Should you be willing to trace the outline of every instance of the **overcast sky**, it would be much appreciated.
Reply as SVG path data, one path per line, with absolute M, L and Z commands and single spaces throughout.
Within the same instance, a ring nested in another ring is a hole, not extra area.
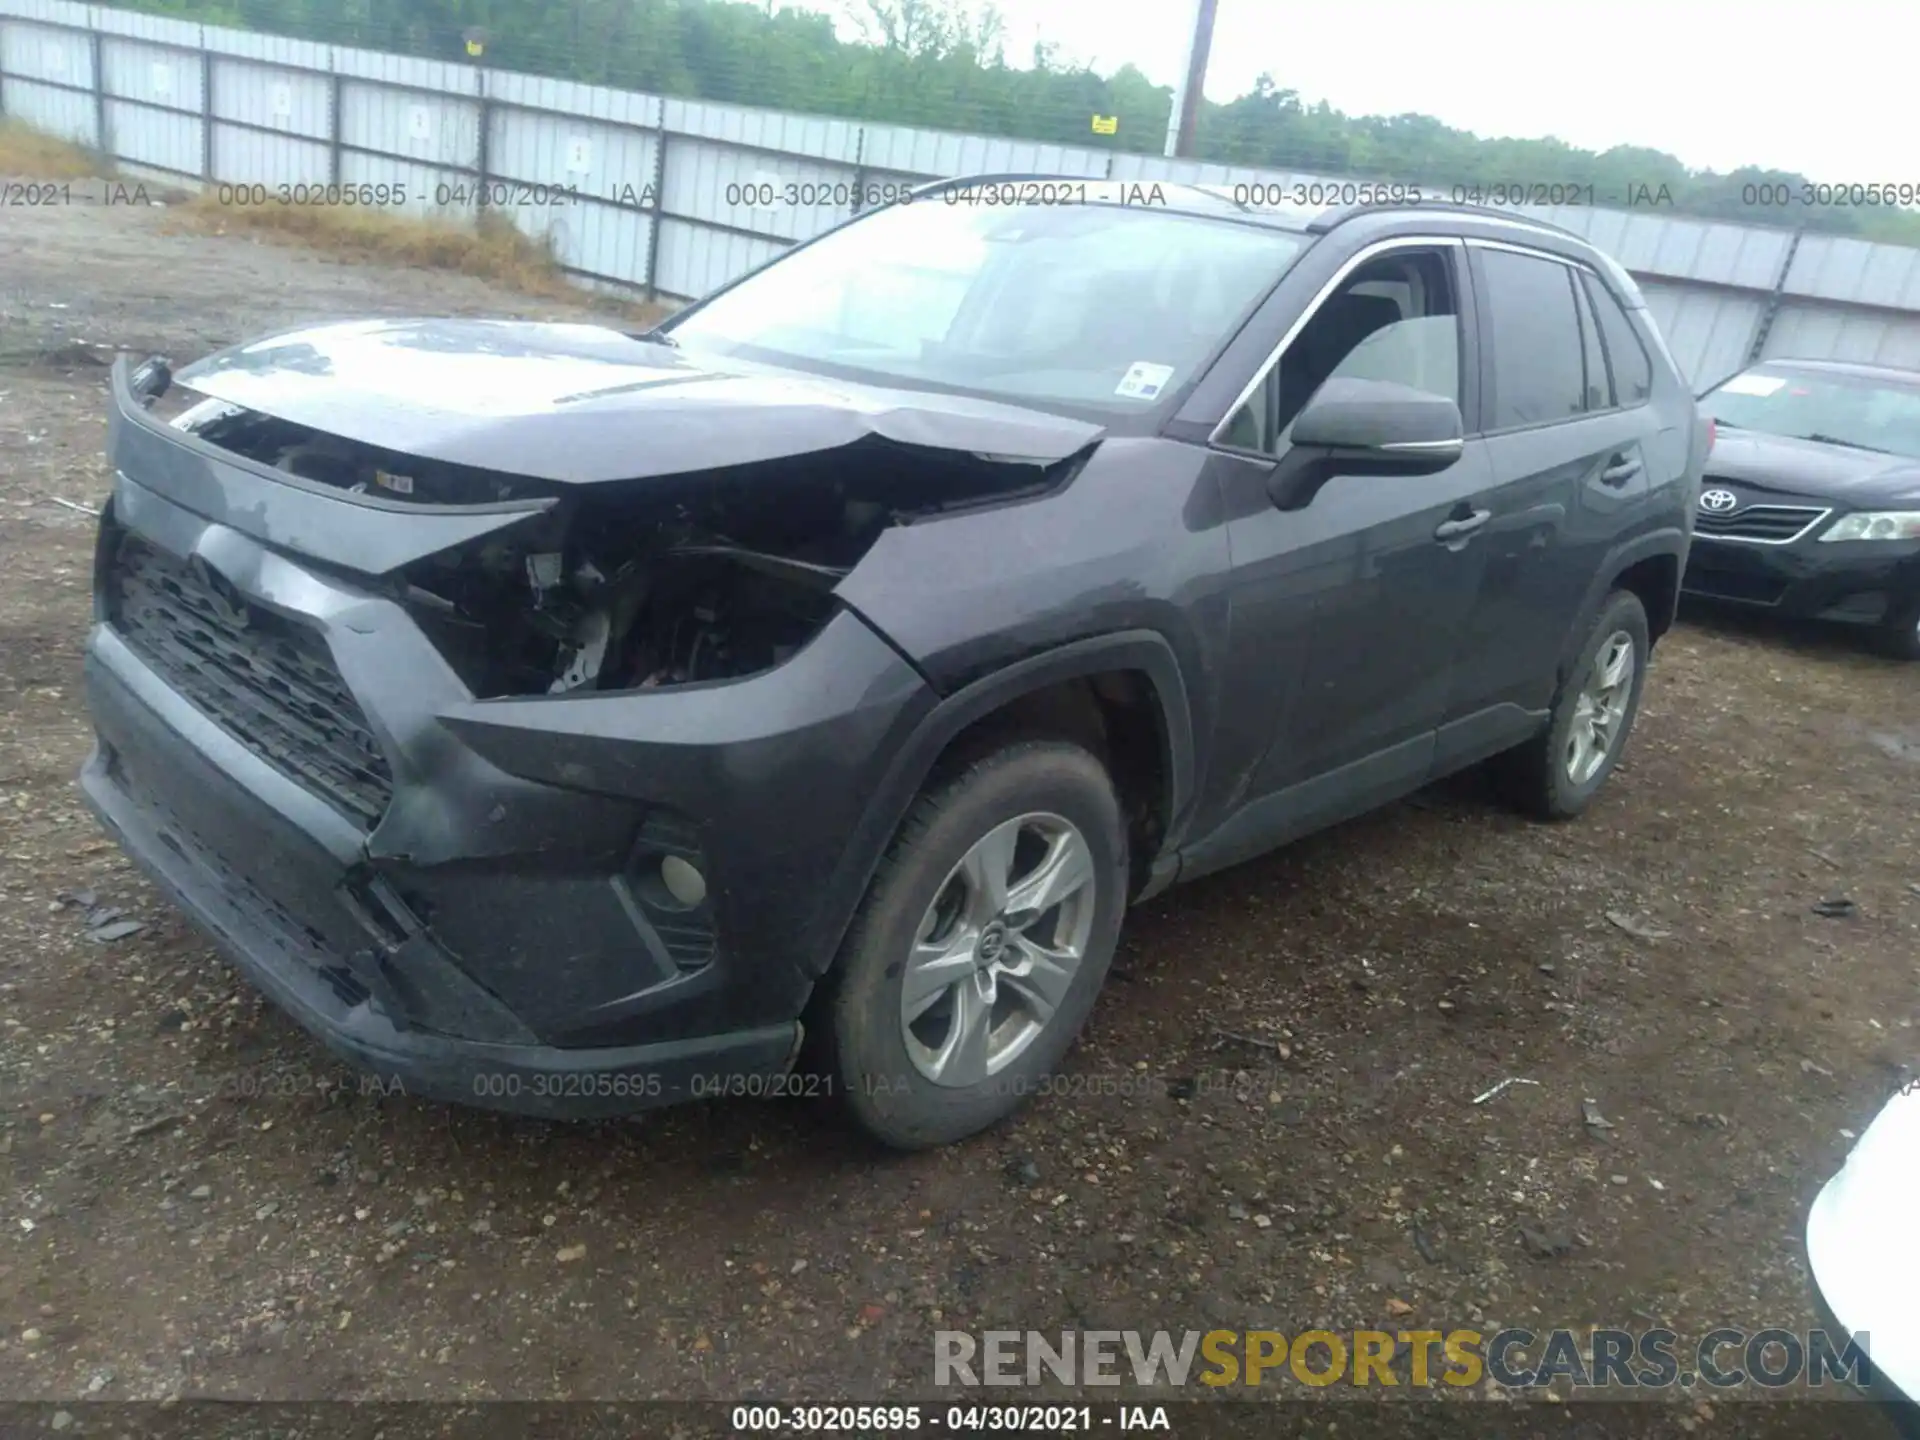
M 1760 164 L 1833 181 L 1920 184 L 1920 68 L 1920 5 L 1911 0 L 1821 0 L 1812 6 L 1717 0 L 1443 0 L 1220 0 L 1206 94 L 1219 101 L 1244 93 L 1263 70 L 1310 101 L 1324 100 L 1350 114 L 1421 112 L 1481 135 L 1554 136 L 1588 149 L 1629 143 L 1665 150 L 1696 169 Z M 996 0 L 1007 23 L 1008 61 L 1025 64 L 1037 35 L 1106 72 L 1130 62 L 1163 85 L 1175 82 L 1194 0 Z

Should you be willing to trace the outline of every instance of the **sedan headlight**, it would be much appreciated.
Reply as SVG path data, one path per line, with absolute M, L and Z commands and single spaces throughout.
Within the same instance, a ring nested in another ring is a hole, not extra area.
M 1886 512 L 1859 512 L 1842 517 L 1819 537 L 1823 541 L 1895 540 L 1920 538 L 1920 511 L 1890 511 Z

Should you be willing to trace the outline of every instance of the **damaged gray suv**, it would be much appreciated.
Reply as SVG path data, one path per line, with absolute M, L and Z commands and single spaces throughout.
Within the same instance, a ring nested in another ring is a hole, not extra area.
M 1129 905 L 1488 760 L 1514 799 L 1543 818 L 1581 812 L 1619 759 L 1687 557 L 1706 429 L 1629 276 L 1574 234 L 1486 211 L 1420 206 L 1302 215 L 1250 210 L 1213 191 L 995 177 L 938 184 L 805 243 L 641 336 L 577 325 L 435 320 L 331 323 L 234 347 L 173 373 L 162 359 L 114 369 L 113 498 L 101 521 L 86 686 L 98 740 L 81 785 L 103 824 L 256 985 L 337 1053 L 416 1094 L 542 1116 L 595 1116 L 706 1096 L 834 1092 L 875 1136 L 902 1148 L 952 1141 L 1006 1116 L 1060 1064 L 1096 1001 Z

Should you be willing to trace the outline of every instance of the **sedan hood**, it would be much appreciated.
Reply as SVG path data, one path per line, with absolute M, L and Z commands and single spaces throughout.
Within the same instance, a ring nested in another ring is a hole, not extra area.
M 1809 1268 L 1833 1316 L 1859 1341 L 1877 1371 L 1909 1396 L 1920 1397 L 1920 1323 L 1911 1301 L 1920 1290 L 1920 1233 L 1913 1224 L 1915 1197 L 1920 1195 L 1920 1088 L 1909 1086 L 1889 1101 L 1859 1139 L 1842 1169 L 1823 1188 L 1810 1210 L 1806 1232 Z
M 1104 433 L 1097 425 L 1008 404 L 937 393 L 877 387 L 730 363 L 725 366 L 600 326 L 476 320 L 415 319 L 338 323 L 289 332 L 222 350 L 177 372 L 176 382 L 202 395 L 350 440 L 439 461 L 564 483 L 592 483 L 711 470 L 837 448 L 868 438 L 1047 465 L 1069 458 Z
M 1920 502 L 1920 460 L 1846 446 L 1766 434 L 1756 431 L 1719 427 L 1706 468 L 1709 479 L 1730 480 L 1749 488 L 1823 499 L 1854 508 Z

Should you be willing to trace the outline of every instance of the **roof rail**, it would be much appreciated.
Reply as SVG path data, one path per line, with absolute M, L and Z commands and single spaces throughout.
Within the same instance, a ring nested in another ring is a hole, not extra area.
M 1466 215 L 1499 221 L 1530 229 L 1556 234 L 1590 244 L 1586 237 L 1571 229 L 1525 215 L 1515 215 L 1510 208 L 1424 199 L 1413 201 L 1363 203 L 1334 208 L 1322 213 L 1307 225 L 1308 231 L 1316 235 L 1324 234 L 1353 219 L 1365 214 L 1399 210 L 1433 211 Z

